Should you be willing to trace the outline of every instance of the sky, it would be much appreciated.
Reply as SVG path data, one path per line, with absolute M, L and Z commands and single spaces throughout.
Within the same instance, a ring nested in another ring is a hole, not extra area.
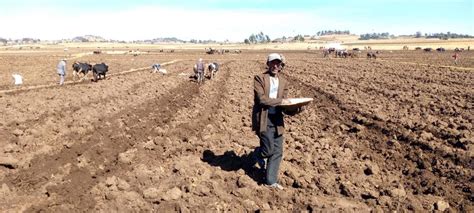
M 168 37 L 174 37 L 184 40 L 196 39 L 201 40 L 232 41 L 241 42 L 252 34 L 263 32 L 272 39 L 299 35 L 314 35 L 321 30 L 349 30 L 352 34 L 381 33 L 386 32 L 396 35 L 414 34 L 419 31 L 423 34 L 445 32 L 474 35 L 474 0 L 359 0 L 355 1 L 343 0 L 205 0 L 196 1 L 188 0 L 183 1 L 175 0 L 68 0 L 0 0 L 0 38 L 12 39 L 31 38 L 45 40 L 70 39 L 77 36 L 94 35 L 109 39 L 129 41 Z

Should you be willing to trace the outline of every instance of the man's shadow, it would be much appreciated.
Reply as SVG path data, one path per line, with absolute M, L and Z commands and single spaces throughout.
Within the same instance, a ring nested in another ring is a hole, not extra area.
M 212 166 L 220 167 L 222 170 L 229 171 L 238 171 L 239 169 L 243 169 L 247 175 L 259 184 L 259 185 L 264 183 L 264 171 L 254 166 L 256 162 L 253 158 L 253 151 L 248 154 L 244 154 L 241 156 L 237 156 L 234 151 L 227 151 L 222 155 L 215 155 L 213 151 L 209 150 L 205 150 L 201 160 L 207 163 Z

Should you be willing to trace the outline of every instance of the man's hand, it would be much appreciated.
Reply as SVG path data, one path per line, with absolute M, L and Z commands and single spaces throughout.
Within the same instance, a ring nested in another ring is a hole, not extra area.
M 282 99 L 281 105 L 282 104 L 283 105 L 287 105 L 292 104 L 290 103 L 292 102 L 287 99 Z
M 305 111 L 305 106 L 303 106 L 298 109 L 298 113 L 300 113 L 304 111 Z

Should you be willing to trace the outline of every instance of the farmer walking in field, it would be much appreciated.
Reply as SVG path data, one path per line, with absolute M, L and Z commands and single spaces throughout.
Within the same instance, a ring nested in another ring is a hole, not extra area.
M 203 58 L 199 58 L 199 59 L 196 64 L 195 64 L 193 69 L 194 69 L 195 74 L 197 82 L 200 84 L 201 84 L 204 79 L 205 72 L 205 68 L 204 63 L 202 59 Z
M 458 63 L 458 60 L 459 56 L 457 52 L 455 52 L 453 56 L 452 56 L 454 60 L 455 65 L 459 64 Z
M 292 111 L 287 111 L 277 105 L 290 103 L 287 98 L 288 88 L 288 81 L 279 74 L 283 69 L 285 65 L 284 57 L 276 53 L 268 55 L 266 63 L 268 67 L 265 73 L 254 76 L 254 103 L 252 115 L 252 129 L 258 135 L 260 142 L 260 146 L 255 149 L 253 157 L 254 162 L 252 164 L 258 163 L 261 169 L 265 171 L 265 180 L 266 184 L 273 188 L 280 189 L 284 189 L 278 182 L 279 167 L 283 157 L 284 125 L 283 113 L 290 115 L 294 115 L 302 111 L 302 108 L 298 108 Z M 265 164 L 265 158 L 267 161 Z
M 58 63 L 57 68 L 57 74 L 58 74 L 60 78 L 59 85 L 63 85 L 64 83 L 66 72 L 66 64 L 67 60 L 68 59 L 64 58 Z

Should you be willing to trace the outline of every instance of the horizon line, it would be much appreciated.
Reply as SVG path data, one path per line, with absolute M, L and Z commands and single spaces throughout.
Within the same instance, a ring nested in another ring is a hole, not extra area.
M 13 38 L 7 38 L 0 35 L 0 39 L 4 39 L 10 41 L 14 41 L 27 39 L 43 41 L 58 41 L 71 40 L 89 37 L 95 37 L 95 38 L 107 41 L 125 41 L 129 42 L 142 41 L 149 41 L 163 39 L 175 39 L 184 42 L 198 41 L 217 42 L 243 42 L 251 36 L 256 34 L 249 35 L 249 37 L 241 39 L 241 41 L 231 41 L 230 39 L 226 39 L 222 40 L 209 38 L 210 39 L 192 39 L 194 38 L 188 40 L 180 38 L 176 36 L 168 36 L 151 38 L 143 39 L 115 39 L 105 38 L 105 36 L 97 35 L 89 35 L 83 35 L 75 36 L 71 38 L 65 38 L 47 39 L 31 37 Z M 317 36 L 319 35 L 298 34 L 291 36 L 283 36 L 271 39 L 269 40 L 273 41 L 278 39 L 289 38 L 293 38 L 299 36 L 307 37 L 342 36 L 357 36 L 361 37 L 363 35 L 378 35 L 383 34 L 389 32 L 381 32 L 375 33 L 354 34 L 353 33 L 347 34 L 328 34 Z M 467 38 L 474 37 L 473 35 L 467 34 L 458 33 L 447 31 L 448 32 L 426 33 L 421 33 L 420 38 L 426 38 L 426 35 L 431 36 L 437 35 L 437 34 L 465 36 L 469 36 Z M 413 34 L 388 34 L 389 37 L 395 37 L 416 36 L 417 32 Z M 450 39 L 462 39 L 460 38 L 447 38 Z M 381 39 L 387 39 L 386 37 Z M 84 42 L 89 42 L 88 40 Z

